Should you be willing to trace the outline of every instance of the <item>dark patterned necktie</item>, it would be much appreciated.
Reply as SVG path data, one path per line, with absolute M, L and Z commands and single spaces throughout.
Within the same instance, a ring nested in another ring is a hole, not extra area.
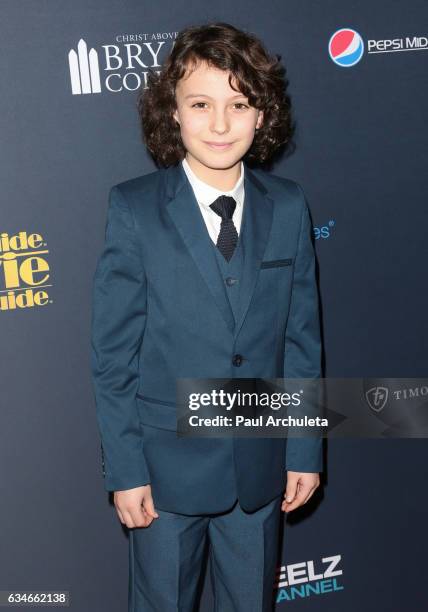
M 221 225 L 216 245 L 226 260 L 229 261 L 233 255 L 238 239 L 238 234 L 232 219 L 233 214 L 237 203 L 233 197 L 222 195 L 217 198 L 209 207 L 221 217 Z

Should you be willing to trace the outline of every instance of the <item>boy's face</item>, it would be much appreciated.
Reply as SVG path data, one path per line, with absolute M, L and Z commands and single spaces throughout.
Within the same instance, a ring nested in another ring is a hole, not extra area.
M 206 168 L 222 170 L 230 168 L 238 164 L 253 142 L 255 129 L 262 126 L 263 112 L 249 105 L 246 96 L 231 88 L 228 82 L 229 72 L 223 71 L 201 62 L 190 75 L 186 74 L 178 83 L 176 89 L 176 109 L 173 116 L 180 125 L 181 136 L 188 157 L 192 158 L 196 165 L 202 164 Z M 225 146 L 215 146 L 220 144 Z

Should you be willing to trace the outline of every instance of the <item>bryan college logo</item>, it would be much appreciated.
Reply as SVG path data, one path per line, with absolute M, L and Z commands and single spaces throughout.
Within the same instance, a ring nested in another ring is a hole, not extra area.
M 49 253 L 47 245 L 42 236 L 38 234 L 28 234 L 24 230 L 12 236 L 6 233 L 0 233 L 0 311 L 20 309 L 43 306 L 51 302 L 46 288 L 51 287 L 48 283 L 50 276 L 50 268 L 45 256 Z
M 93 46 L 89 49 L 84 39 L 80 39 L 77 45 L 77 49 L 71 49 L 68 53 L 68 62 L 72 95 L 101 93 L 103 89 L 113 93 L 120 92 L 124 90 L 135 91 L 146 85 L 148 69 L 161 68 L 160 55 L 167 49 L 166 42 L 173 44 L 178 32 L 167 32 L 150 34 L 119 35 L 115 37 L 116 44 L 101 45 L 98 51 Z
M 71 85 L 73 94 L 101 93 L 101 87 L 99 65 L 98 55 L 97 51 L 92 47 L 88 54 L 86 42 L 82 39 L 78 42 L 77 52 L 72 48 L 68 55 Z

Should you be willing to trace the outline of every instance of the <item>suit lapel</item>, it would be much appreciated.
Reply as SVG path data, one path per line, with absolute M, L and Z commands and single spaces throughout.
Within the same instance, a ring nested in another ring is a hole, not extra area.
M 235 322 L 224 281 L 218 267 L 212 243 L 191 185 L 180 162 L 175 166 L 168 167 L 165 174 L 166 180 L 167 210 L 208 287 L 231 333 L 237 335 L 242 325 L 252 297 L 271 226 L 273 203 L 265 188 L 245 164 L 244 186 L 245 192 L 244 211 L 240 238 L 244 252 L 244 262 L 240 295 L 239 319 Z
M 167 195 L 171 198 L 167 204 L 167 210 L 207 285 L 228 327 L 232 333 L 235 325 L 233 313 L 226 293 L 226 289 L 217 264 L 216 257 L 208 231 L 192 188 L 181 163 L 176 166 L 172 166 L 167 169 Z

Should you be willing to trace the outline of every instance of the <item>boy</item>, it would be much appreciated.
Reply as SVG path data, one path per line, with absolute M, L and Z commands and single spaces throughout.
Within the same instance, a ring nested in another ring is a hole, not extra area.
M 180 33 L 160 75 L 150 74 L 148 90 L 141 95 L 138 105 L 147 146 L 161 169 L 114 186 L 110 193 L 105 246 L 94 276 L 92 343 L 92 367 L 104 461 L 105 490 L 114 492 L 114 502 L 120 521 L 130 529 L 129 612 L 194 610 L 205 544 L 210 543 L 212 580 L 217 610 L 224 612 L 259 612 L 271 609 L 280 511 L 288 512 L 305 503 L 318 486 L 321 467 L 321 439 L 181 438 L 176 437 L 175 384 L 178 378 L 269 378 L 282 377 L 315 378 L 320 376 L 320 341 L 315 264 L 308 210 L 302 190 L 296 182 L 248 168 L 251 162 L 266 162 L 290 136 L 290 111 L 283 66 L 268 54 L 258 39 L 223 22 L 188 28 Z

